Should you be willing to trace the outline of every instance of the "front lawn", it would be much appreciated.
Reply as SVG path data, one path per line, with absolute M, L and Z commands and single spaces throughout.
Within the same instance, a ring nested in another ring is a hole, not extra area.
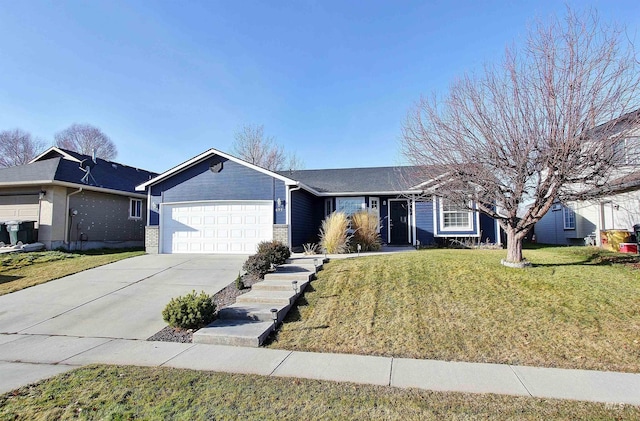
M 69 253 L 57 251 L 51 251 L 20 253 L 8 253 L 0 255 L 0 296 L 9 293 L 56 279 L 92 268 L 127 258 L 144 254 L 144 251 L 128 249 L 101 249 L 75 253 Z
M 230 420 L 243 419 L 276 420 L 343 420 L 347 419 L 416 420 L 466 419 L 639 419 L 640 408 L 628 405 L 606 404 L 524 397 L 435 392 L 285 378 L 265 377 L 162 368 L 95 366 L 80 369 L 0 396 L 0 419 L 15 420 L 87 419 L 106 420 L 150 419 L 157 420 Z
M 535 266 L 524 270 L 502 267 L 499 262 L 504 256 L 504 250 L 425 250 L 419 252 L 331 261 L 320 273 L 296 308 L 291 311 L 271 347 L 296 350 L 363 354 L 415 358 L 635 372 L 640 372 L 640 272 L 637 268 L 638 257 L 611 253 L 585 247 L 525 249 L 525 255 Z

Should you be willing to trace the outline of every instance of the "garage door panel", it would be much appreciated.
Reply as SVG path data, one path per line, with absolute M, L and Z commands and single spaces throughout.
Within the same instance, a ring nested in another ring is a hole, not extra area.
M 268 201 L 256 202 L 243 202 L 239 201 L 234 203 L 224 202 L 190 203 L 163 205 L 161 223 L 162 253 L 232 253 L 251 254 L 255 252 L 259 242 L 273 239 L 273 203 Z

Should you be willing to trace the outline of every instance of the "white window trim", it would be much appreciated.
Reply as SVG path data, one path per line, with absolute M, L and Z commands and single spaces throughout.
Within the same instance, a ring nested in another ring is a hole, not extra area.
M 359 210 L 366 209 L 366 205 L 365 198 L 364 196 L 357 196 L 355 197 L 340 197 L 336 198 L 335 211 L 341 211 L 341 208 L 340 203 L 343 201 L 359 201 L 360 205 Z M 347 214 L 348 217 L 352 214 Z
M 575 212 L 572 208 L 567 206 L 563 206 L 563 229 L 566 230 L 575 230 L 576 228 L 576 216 Z M 570 211 L 573 216 L 572 220 L 573 224 L 574 225 L 567 225 L 567 214 L 568 216 Z
M 380 201 L 379 197 L 369 197 L 369 209 L 370 211 L 375 213 L 376 214 L 378 219 L 380 218 Z M 376 203 L 376 208 L 372 207 L 372 206 L 373 201 L 374 202 Z
M 468 215 L 468 224 L 464 226 L 446 227 L 444 225 L 444 198 L 439 198 L 439 231 L 442 232 L 473 231 L 474 215 L 474 211 L 470 209 L 467 211 Z M 467 205 L 471 208 L 471 202 Z
M 324 202 L 324 216 L 326 217 L 328 216 L 335 211 L 335 210 L 332 198 L 326 198 Z
M 132 198 L 130 198 L 128 214 L 128 219 L 133 220 L 141 220 L 142 218 L 143 208 L 142 199 Z M 138 201 L 140 203 L 140 207 L 139 211 L 137 215 L 133 215 L 134 213 L 134 209 L 137 210 L 137 206 L 135 205 Z

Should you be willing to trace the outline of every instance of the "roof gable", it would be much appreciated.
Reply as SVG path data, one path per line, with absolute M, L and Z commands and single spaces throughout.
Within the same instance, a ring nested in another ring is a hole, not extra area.
M 271 171 L 215 149 L 212 148 L 192 158 L 137 186 L 135 191 L 144 191 L 148 187 L 154 185 L 170 178 L 206 160 L 215 156 L 219 156 L 249 168 L 285 182 L 285 184 L 292 185 L 296 184 L 296 181 L 279 173 Z
M 158 173 L 151 172 L 98 158 L 94 161 L 92 157 L 55 147 L 53 147 L 38 156 L 28 164 L 7 168 L 0 170 L 0 186 L 34 183 L 49 183 L 62 182 L 75 184 L 81 187 L 85 186 L 131 193 L 135 193 L 135 186 L 154 177 Z

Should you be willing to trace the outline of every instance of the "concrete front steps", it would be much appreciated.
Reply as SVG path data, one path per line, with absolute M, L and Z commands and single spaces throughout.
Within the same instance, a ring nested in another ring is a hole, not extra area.
M 274 329 L 273 317 L 271 309 L 277 309 L 277 323 L 282 322 L 289 310 L 315 275 L 316 271 L 321 269 L 325 259 L 320 258 L 316 267 L 314 259 L 300 257 L 289 260 L 286 264 L 278 266 L 275 271 L 266 275 L 264 280 L 253 285 L 250 292 L 237 297 L 236 303 L 220 310 L 217 319 L 206 327 L 195 332 L 193 336 L 193 343 L 241 346 L 259 347 Z M 297 290 L 293 289 L 295 280 Z

